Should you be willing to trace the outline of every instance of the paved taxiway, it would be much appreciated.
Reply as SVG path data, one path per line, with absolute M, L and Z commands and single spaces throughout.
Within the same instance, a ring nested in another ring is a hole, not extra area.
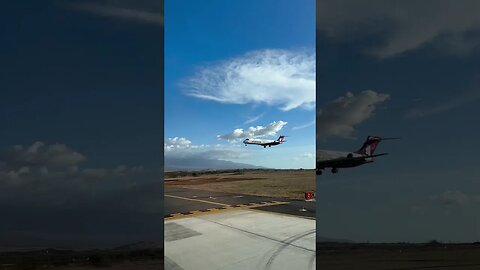
M 165 214 L 164 218 L 168 220 L 175 217 L 190 215 L 198 215 L 212 211 L 230 210 L 233 208 L 245 208 L 304 217 L 315 219 L 315 203 L 301 200 L 292 200 L 260 196 L 255 196 L 239 194 L 198 190 L 194 189 L 170 187 L 165 186 L 165 200 L 164 204 Z
M 190 189 L 170 187 L 166 186 L 165 194 L 165 269 L 315 269 L 315 203 L 296 200 L 292 200 Z

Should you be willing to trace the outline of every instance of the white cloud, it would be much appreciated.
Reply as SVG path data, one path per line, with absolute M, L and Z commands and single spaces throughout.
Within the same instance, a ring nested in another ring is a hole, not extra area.
M 355 130 L 355 126 L 363 122 L 372 116 L 376 108 L 376 106 L 386 101 L 390 96 L 387 94 L 378 93 L 372 90 L 366 90 L 355 95 L 350 92 L 328 104 L 325 108 L 317 110 L 317 137 L 324 139 L 330 137 L 341 137 L 346 138 L 351 137 Z
M 167 159 L 171 157 L 176 158 L 190 158 L 213 159 L 219 159 L 224 160 L 237 159 L 245 157 L 248 154 L 233 146 L 215 145 L 199 145 L 197 146 L 193 145 L 192 147 L 176 148 L 165 148 L 164 154 Z
M 450 206 L 465 206 L 471 203 L 475 202 L 479 202 L 480 197 L 479 196 L 475 196 L 469 195 L 460 191 L 454 190 L 455 191 L 448 190 L 443 193 L 439 195 L 435 196 L 434 195 L 431 199 L 434 201 L 442 203 L 443 205 Z
M 64 144 L 50 144 L 37 142 L 30 145 L 11 147 L 5 150 L 0 149 L 0 210 L 4 215 L 0 232 L 0 241 L 4 247 L 27 247 L 36 246 L 65 246 L 74 249 L 90 246 L 94 242 L 85 240 L 93 231 L 85 231 L 84 227 L 72 226 L 72 224 L 80 224 L 88 218 L 95 232 L 96 246 L 115 246 L 119 243 L 108 239 L 113 235 L 117 238 L 123 238 L 125 230 L 148 232 L 150 226 L 141 226 L 152 222 L 151 215 L 162 213 L 161 200 L 157 194 L 162 191 L 161 169 L 145 170 L 141 167 L 117 166 L 105 168 L 79 168 L 84 156 Z M 113 230 L 119 220 L 144 220 L 144 221 L 122 226 L 122 232 Z M 28 223 L 26 234 L 11 231 L 21 226 Z M 139 242 L 144 236 L 124 241 Z M 48 222 L 35 216 L 48 216 Z M 52 235 L 53 231 L 60 232 Z M 156 239 L 150 235 L 149 239 Z M 108 208 L 109 214 L 105 214 Z
M 292 127 L 292 130 L 296 130 L 306 128 L 314 125 L 315 123 L 315 119 L 314 121 L 301 125 Z
M 42 142 L 36 142 L 29 146 L 17 145 L 7 151 L 3 151 L 0 155 L 1 164 L 9 168 L 18 168 L 26 166 L 35 166 L 40 167 L 47 166 L 73 166 L 87 159 L 83 155 L 67 147 L 66 145 L 57 143 L 48 145 Z
M 298 156 L 293 157 L 292 159 L 296 161 L 307 160 L 314 160 L 315 157 L 313 153 L 307 152 L 304 153 Z
M 199 98 L 229 104 L 265 104 L 273 106 L 280 106 L 280 110 L 287 111 L 297 108 L 315 109 L 315 54 L 302 51 L 292 51 L 268 49 L 250 52 L 242 56 L 217 63 L 200 68 L 193 76 L 183 81 L 182 86 L 188 95 Z
M 479 100 L 480 98 L 480 91 L 476 90 L 477 91 L 470 91 L 462 94 L 456 97 L 453 97 L 442 103 L 435 104 L 428 107 L 410 109 L 405 115 L 405 118 L 418 118 L 445 112 L 455 109 L 459 107 L 464 106 Z
M 170 146 L 166 144 L 164 146 L 165 169 L 168 170 L 213 169 L 221 169 L 244 168 L 253 167 L 252 165 L 240 163 L 237 162 L 249 156 L 248 152 L 236 145 L 231 144 L 229 145 L 200 145 L 190 144 L 182 146 Z
M 249 124 L 254 122 L 258 120 L 262 117 L 263 117 L 264 114 L 260 114 L 260 115 L 255 116 L 246 120 L 244 123 L 245 124 Z
M 87 158 L 84 155 L 80 154 L 64 144 L 54 143 L 49 145 L 42 142 L 36 142 L 29 146 L 16 145 L 0 153 L 0 189 L 14 189 L 18 191 L 25 187 L 29 192 L 46 194 L 51 190 L 64 190 L 67 192 L 80 192 L 83 188 L 94 185 L 99 178 L 103 181 L 112 181 L 111 185 L 112 187 L 120 183 L 119 177 L 124 177 L 133 175 L 137 176 L 145 171 L 142 167 L 129 167 L 122 165 L 112 168 L 87 168 L 79 169 L 79 165 Z M 128 182 L 127 178 L 123 180 Z
M 207 145 L 203 144 L 199 145 L 192 144 L 190 140 L 183 138 L 174 137 L 168 139 L 167 143 L 164 144 L 164 154 L 166 158 L 190 158 L 213 159 L 223 159 L 221 160 L 237 159 L 245 157 L 247 153 L 243 151 L 236 145 L 223 145 L 219 144 L 215 145 Z
M 440 43 L 439 47 L 455 53 L 466 53 L 480 45 L 480 39 L 477 33 L 480 27 L 480 17 L 478 13 L 480 2 L 473 0 L 465 0 L 460 2 L 447 0 L 403 1 L 383 1 L 375 0 L 357 1 L 353 0 L 347 1 L 326 0 L 318 2 L 317 11 L 317 24 L 320 30 L 333 37 L 344 39 L 350 39 L 360 36 L 372 36 L 377 35 L 383 37 L 383 41 L 369 52 L 382 58 L 394 56 L 418 48 L 432 42 Z
M 475 206 L 478 206 L 480 202 L 480 195 L 468 194 L 464 192 L 457 190 L 447 190 L 442 193 L 430 196 L 424 201 L 414 205 L 410 207 L 412 214 L 420 215 L 424 215 L 430 213 L 442 213 L 446 215 L 449 215 L 455 212 L 458 212 L 459 209 L 476 211 Z
M 236 129 L 232 132 L 227 134 L 217 136 L 218 139 L 230 141 L 235 141 L 239 139 L 248 138 L 262 137 L 267 136 L 274 136 L 288 123 L 283 121 L 274 121 L 266 126 L 262 126 L 250 127 L 246 130 L 241 129 Z
M 179 146 L 177 147 L 187 146 L 191 144 L 191 141 L 183 137 L 179 138 L 180 137 L 176 137 L 172 138 L 168 138 L 166 144 L 168 146 Z
M 134 3 L 134 1 L 103 1 L 103 3 L 84 2 L 82 3 L 72 4 L 73 8 L 101 16 L 123 19 L 135 22 L 163 25 L 164 21 L 162 7 L 154 2 L 160 3 L 157 1 L 136 1 L 139 3 Z

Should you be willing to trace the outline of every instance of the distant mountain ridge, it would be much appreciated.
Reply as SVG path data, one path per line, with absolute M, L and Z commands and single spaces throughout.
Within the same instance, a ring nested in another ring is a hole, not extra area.
M 165 158 L 165 162 L 164 171 L 186 171 L 209 170 L 217 170 L 240 169 L 267 169 L 266 167 L 258 166 L 250 164 L 233 162 L 231 161 L 210 159 L 192 158 L 173 158 L 169 157 Z

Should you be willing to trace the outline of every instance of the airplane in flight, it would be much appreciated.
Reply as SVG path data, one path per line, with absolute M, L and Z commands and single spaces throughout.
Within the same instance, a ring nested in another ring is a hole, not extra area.
M 248 138 L 243 141 L 246 147 L 248 143 L 249 144 L 253 144 L 263 146 L 265 149 L 267 146 L 270 147 L 273 145 L 276 145 L 281 144 L 286 141 L 283 139 L 287 136 L 282 135 L 276 140 L 258 139 L 254 139 L 256 138 L 250 139 Z
M 317 150 L 316 174 L 321 175 L 324 169 L 331 168 L 331 173 L 337 173 L 339 168 L 347 168 L 359 166 L 365 164 L 374 162 L 374 157 L 383 156 L 389 153 L 374 154 L 375 151 L 378 145 L 381 141 L 385 140 L 400 139 L 398 138 L 384 138 L 376 136 L 368 136 L 366 140 L 358 151 L 352 152 L 344 152 L 321 150 Z

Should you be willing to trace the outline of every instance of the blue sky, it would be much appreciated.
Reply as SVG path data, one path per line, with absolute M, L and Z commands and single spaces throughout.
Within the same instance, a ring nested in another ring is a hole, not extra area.
M 196 1 L 166 1 L 165 32 L 165 86 L 165 142 L 167 147 L 173 144 L 168 138 L 184 138 L 184 145 L 166 152 L 166 164 L 170 155 L 185 158 L 202 153 L 204 158 L 226 160 L 275 168 L 314 168 L 315 128 L 315 97 L 314 93 L 315 59 L 315 1 L 306 1 L 294 6 L 290 1 L 208 1 L 208 3 Z M 252 146 L 245 147 L 237 141 L 218 140 L 217 136 L 231 133 L 236 129 L 247 131 L 251 126 L 261 130 L 262 138 L 275 139 L 282 134 L 287 135 L 288 143 L 268 149 Z M 280 121 L 287 122 L 281 129 L 275 127 Z M 210 155 L 215 149 L 215 156 Z
M 362 1 L 361 5 L 353 1 L 321 1 L 318 10 L 317 71 L 319 75 L 317 97 L 319 148 L 350 151 L 357 150 L 367 135 L 396 136 L 402 140 L 382 142 L 376 150 L 390 155 L 378 158 L 375 163 L 351 169 L 340 169 L 337 175 L 325 174 L 317 178 L 317 232 L 319 236 L 374 242 L 388 242 L 405 241 L 420 242 L 435 239 L 442 241 L 478 241 L 480 236 L 480 193 L 478 159 L 480 130 L 477 119 L 480 114 L 480 87 L 479 83 L 480 55 L 478 36 L 480 32 L 480 21 L 474 11 L 479 9 L 478 3 L 463 1 L 452 3 L 448 1 L 394 2 Z
M 163 46 L 163 6 L 161 1 L 140 0 L 94 1 L 73 0 L 69 1 L 13 1 L 2 5 L 0 53 L 0 123 L 1 127 L 0 140 L 0 210 L 4 215 L 0 224 L 0 248 L 27 248 L 38 247 L 85 248 L 115 246 L 145 240 L 163 242 L 162 197 L 163 185 L 161 171 L 162 158 Z

